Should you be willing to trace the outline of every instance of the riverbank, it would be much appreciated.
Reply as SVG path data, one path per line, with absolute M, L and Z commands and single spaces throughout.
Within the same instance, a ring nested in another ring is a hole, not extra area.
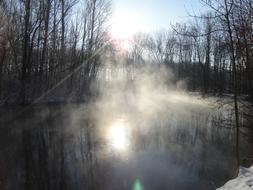
M 253 188 L 253 166 L 252 166 L 249 168 L 240 167 L 239 173 L 238 177 L 234 179 L 229 181 L 223 186 L 217 189 L 218 190 L 252 190 Z

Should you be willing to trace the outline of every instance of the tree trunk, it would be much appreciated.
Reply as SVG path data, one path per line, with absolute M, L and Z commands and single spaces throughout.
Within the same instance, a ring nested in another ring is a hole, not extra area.
M 27 77 L 28 61 L 27 56 L 28 58 L 28 53 L 30 37 L 29 27 L 30 19 L 30 7 L 31 3 L 30 0 L 26 0 L 25 3 L 25 25 L 24 29 L 23 44 L 23 52 L 22 63 L 21 80 L 21 103 L 24 104 L 26 103 L 26 87 Z
M 227 0 L 224 0 L 225 4 L 226 13 L 225 14 L 226 22 L 229 36 L 230 44 L 231 57 L 233 72 L 233 83 L 234 91 L 233 89 L 234 97 L 234 106 L 235 116 L 236 134 L 236 156 L 238 168 L 239 168 L 240 163 L 240 159 L 239 142 L 239 129 L 240 125 L 239 122 L 239 118 L 238 99 L 238 90 L 237 77 L 236 62 L 234 46 L 234 41 L 233 39 L 231 25 L 229 15 L 229 11 L 228 7 Z M 233 6 L 232 4 L 231 6 Z

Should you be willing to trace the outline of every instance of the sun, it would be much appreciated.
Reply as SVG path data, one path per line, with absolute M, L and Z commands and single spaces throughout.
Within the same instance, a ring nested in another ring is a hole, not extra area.
M 112 18 L 111 23 L 111 34 L 112 38 L 116 39 L 127 40 L 131 40 L 131 39 L 134 35 L 134 34 L 139 32 L 142 31 L 141 23 L 139 22 L 138 21 L 138 15 L 132 12 L 118 11 L 119 12 L 115 12 Z

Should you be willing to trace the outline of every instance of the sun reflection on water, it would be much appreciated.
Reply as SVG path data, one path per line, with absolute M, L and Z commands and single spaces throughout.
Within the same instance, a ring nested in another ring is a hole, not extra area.
M 129 147 L 129 127 L 127 123 L 122 119 L 121 119 L 119 120 L 118 120 L 111 125 L 108 130 L 108 137 L 111 148 L 112 148 L 117 151 L 126 151 Z

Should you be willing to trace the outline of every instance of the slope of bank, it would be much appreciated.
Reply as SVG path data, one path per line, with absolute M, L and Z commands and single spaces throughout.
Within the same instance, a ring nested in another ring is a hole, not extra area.
M 218 190 L 253 190 L 253 166 L 252 166 L 249 168 L 240 167 L 239 173 L 238 177 L 234 179 L 229 181 L 223 186 L 217 189 Z

